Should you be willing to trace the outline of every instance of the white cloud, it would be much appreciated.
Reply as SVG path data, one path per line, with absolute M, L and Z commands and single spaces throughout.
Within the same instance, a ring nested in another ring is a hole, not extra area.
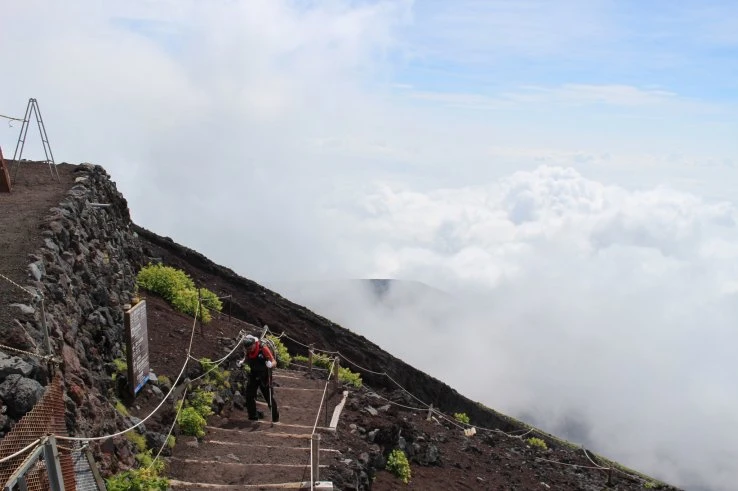
M 377 341 L 384 347 L 491 406 L 523 416 L 555 432 L 569 436 L 627 464 L 695 490 L 700 484 L 716 490 L 731 490 L 738 475 L 730 465 L 738 456 L 733 444 L 738 435 L 738 394 L 732 377 L 738 366 L 731 352 L 738 341 L 736 289 L 737 279 L 738 208 L 723 202 L 711 202 L 664 187 L 635 192 L 589 180 L 570 168 L 543 166 L 531 172 L 520 172 L 486 185 L 421 192 L 384 186 L 366 198 L 365 210 L 372 218 L 359 221 L 361 241 L 374 237 L 373 270 L 366 276 L 417 279 L 455 294 L 458 304 L 441 308 L 435 298 L 426 300 L 417 292 L 406 298 L 411 307 L 386 309 L 354 292 L 349 298 L 329 288 L 330 305 L 316 286 L 292 294 Z M 448 359 L 448 342 L 465 346 L 467 353 L 458 359 Z

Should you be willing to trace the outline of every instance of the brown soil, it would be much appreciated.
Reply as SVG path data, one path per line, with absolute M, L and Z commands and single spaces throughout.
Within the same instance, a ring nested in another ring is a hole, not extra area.
M 0 193 L 0 272 L 15 282 L 23 286 L 28 285 L 28 255 L 41 247 L 43 240 L 39 226 L 43 217 L 48 213 L 50 208 L 57 206 L 74 183 L 74 165 L 60 164 L 57 168 L 61 183 L 52 178 L 49 167 L 46 163 L 30 162 L 23 161 L 21 165 L 10 193 Z M 16 313 L 9 305 L 15 303 L 28 303 L 30 296 L 4 279 L 0 279 L 0 326 L 5 330 L 9 328 Z M 15 164 L 11 160 L 6 160 L 12 178 Z

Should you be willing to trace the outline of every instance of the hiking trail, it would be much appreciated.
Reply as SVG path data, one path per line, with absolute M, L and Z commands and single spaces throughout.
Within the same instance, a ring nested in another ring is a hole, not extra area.
M 340 453 L 330 446 L 335 440 L 335 430 L 328 425 L 338 423 L 333 414 L 335 407 L 340 404 L 344 394 L 335 391 L 332 381 L 328 384 L 322 409 L 321 404 L 327 380 L 303 371 L 276 368 L 273 373 L 274 391 L 280 413 L 280 420 L 272 426 L 269 409 L 261 394 L 257 395 L 257 409 L 266 416 L 257 422 L 248 420 L 246 412 L 228 403 L 221 413 L 208 418 L 205 436 L 198 441 L 195 437 L 180 437 L 168 459 L 170 484 L 173 489 L 201 490 L 212 489 L 310 489 L 311 438 L 317 418 L 316 433 L 320 434 L 319 472 L 340 460 Z M 322 484 L 314 489 L 334 489 L 331 485 Z

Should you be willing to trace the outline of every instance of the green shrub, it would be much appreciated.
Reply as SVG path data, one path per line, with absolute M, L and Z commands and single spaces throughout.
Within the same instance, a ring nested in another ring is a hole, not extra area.
M 172 305 L 174 309 L 183 313 L 194 316 L 198 311 L 198 291 L 192 279 L 183 271 L 172 267 L 159 264 L 149 264 L 140 270 L 137 276 L 137 285 L 151 292 L 159 295 Z M 222 311 L 222 304 L 216 294 L 204 288 L 199 288 L 200 295 L 203 308 L 199 316 L 203 323 L 208 323 L 212 318 L 209 310 Z
M 331 358 L 324 354 L 314 353 L 313 358 L 313 365 L 321 368 L 330 369 L 330 367 L 333 362 Z
M 175 447 L 176 443 L 176 439 L 173 435 L 169 435 L 166 443 L 167 447 L 171 449 Z
M 185 407 L 179 414 L 177 421 L 183 434 L 200 438 L 204 436 L 205 432 L 204 430 L 207 423 L 204 417 L 197 412 L 194 407 Z
M 192 408 L 201 416 L 205 418 L 213 414 L 212 405 L 215 397 L 215 393 L 198 389 L 191 393 L 188 406 Z
M 304 363 L 308 363 L 309 361 L 309 357 L 301 355 L 295 355 L 292 359 L 297 362 Z
M 137 453 L 135 457 L 139 463 L 141 467 L 150 468 L 155 471 L 159 474 L 165 471 L 165 463 L 163 460 L 159 459 L 154 460 L 152 450 L 147 450 L 144 452 Z
M 271 340 L 274 344 L 276 348 L 277 353 L 273 354 L 279 359 L 279 368 L 288 368 L 291 363 L 292 359 L 286 346 L 282 343 L 281 339 L 275 336 L 271 335 L 267 335 L 267 339 Z
M 394 449 L 390 454 L 387 460 L 386 469 L 401 479 L 406 484 L 408 483 L 411 477 L 411 472 L 410 465 L 404 452 L 399 449 Z
M 465 413 L 455 413 L 454 415 L 454 419 L 459 422 L 465 424 L 470 424 L 470 420 L 469 416 Z
M 121 375 L 127 375 L 128 365 L 127 367 L 127 362 L 125 359 L 121 358 L 115 358 L 112 363 L 115 367 L 115 373 L 117 373 Z
M 207 357 L 203 357 L 199 361 L 202 371 L 207 374 L 204 378 L 205 383 L 224 389 L 230 387 L 229 376 L 230 378 L 230 371 L 224 370 L 219 366 L 218 366 Z
M 527 439 L 528 444 L 532 446 L 533 447 L 545 450 L 547 449 L 547 446 L 544 440 L 540 438 L 532 437 Z
M 164 477 L 159 476 L 158 472 L 153 468 L 140 467 L 140 468 L 131 470 L 116 474 L 106 480 L 106 486 L 108 491 L 151 491 L 155 490 L 166 491 L 169 487 L 169 481 Z
M 132 442 L 139 452 L 146 452 L 147 448 L 146 438 L 142 435 L 134 430 L 132 431 L 128 431 L 125 435 L 128 440 Z
M 338 375 L 339 381 L 352 385 L 357 388 L 362 387 L 362 383 L 361 374 L 353 372 L 349 369 L 344 367 L 339 367 L 339 371 Z
M 158 384 L 167 388 L 171 389 L 172 385 L 172 382 L 170 378 L 165 375 L 157 375 L 158 380 Z
M 654 482 L 650 481 L 648 481 L 644 483 L 644 488 L 647 489 L 655 489 L 657 486 Z

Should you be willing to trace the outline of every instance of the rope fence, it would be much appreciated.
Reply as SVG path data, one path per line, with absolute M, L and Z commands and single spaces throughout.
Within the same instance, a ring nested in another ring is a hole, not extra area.
M 526 428 L 507 433 L 496 428 L 487 428 L 459 422 L 443 413 L 416 396 L 385 371 L 381 372 L 375 371 L 362 366 L 352 360 L 339 351 L 324 350 L 307 345 L 293 338 L 282 332 L 277 338 L 284 337 L 296 344 L 314 352 L 339 356 L 359 370 L 368 373 L 379 376 L 385 376 L 401 390 L 424 406 L 420 408 L 404 405 L 391 400 L 373 391 L 378 397 L 394 405 L 413 411 L 427 411 L 438 416 L 452 425 L 462 430 L 466 430 L 472 428 L 504 435 L 508 438 L 521 440 L 526 436 L 532 433 L 537 433 L 542 436 L 572 445 L 571 443 L 557 438 L 542 430 L 530 425 L 522 423 Z M 645 482 L 643 478 L 626 472 L 614 466 L 605 467 L 598 464 L 592 459 L 583 445 L 577 445 L 592 465 L 590 466 L 560 462 L 549 459 L 536 458 L 550 463 L 610 472 L 614 470 L 630 478 Z M 513 434 L 517 432 L 524 432 L 519 435 Z

